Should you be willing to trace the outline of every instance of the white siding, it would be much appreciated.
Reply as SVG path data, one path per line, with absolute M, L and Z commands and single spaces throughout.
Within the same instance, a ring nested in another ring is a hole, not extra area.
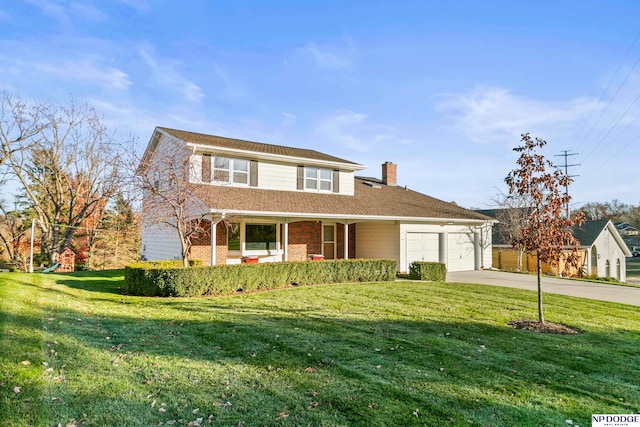
M 295 191 L 297 187 L 297 166 L 289 164 L 270 163 L 262 161 L 258 161 L 258 188 L 274 190 Z
M 356 255 L 358 258 L 373 259 L 391 259 L 397 261 L 400 269 L 399 259 L 400 249 L 399 227 L 396 223 L 370 222 L 365 223 L 357 223 L 356 228 Z
M 354 195 L 355 177 L 354 172 L 343 171 L 339 171 L 339 194 L 346 195 Z
M 174 228 L 168 226 L 154 225 L 143 225 L 142 238 L 142 255 L 148 260 L 160 260 L 181 259 L 181 248 L 178 236 Z
M 190 157 L 189 178 L 189 182 L 196 183 L 202 183 L 202 155 L 191 155 Z
M 258 188 L 271 190 L 292 191 L 297 191 L 297 164 L 293 164 L 270 162 L 258 160 Z M 355 178 L 353 172 L 345 171 L 339 171 L 339 194 L 348 195 L 354 195 L 354 188 Z M 202 154 L 195 154 L 190 156 L 190 182 L 201 183 L 202 173 Z M 231 153 L 224 156 L 233 157 Z

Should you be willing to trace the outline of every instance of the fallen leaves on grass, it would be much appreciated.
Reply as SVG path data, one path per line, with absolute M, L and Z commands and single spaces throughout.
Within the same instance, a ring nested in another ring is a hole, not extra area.
M 289 417 L 289 414 L 288 414 L 284 412 L 278 412 L 276 419 L 276 420 L 280 420 Z
M 21 362 L 21 365 L 26 366 L 30 365 L 32 363 L 28 360 L 25 360 Z

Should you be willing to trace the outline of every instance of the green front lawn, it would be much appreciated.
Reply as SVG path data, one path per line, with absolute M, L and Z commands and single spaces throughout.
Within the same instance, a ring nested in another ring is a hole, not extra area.
M 505 324 L 511 319 L 536 318 L 536 293 L 481 285 L 405 282 L 313 286 L 225 297 L 188 299 L 121 296 L 122 272 L 63 275 L 0 274 L 0 426 L 147 426 L 160 425 L 271 426 L 290 425 L 335 426 L 444 425 L 479 426 L 589 426 L 591 413 L 637 413 L 640 409 L 640 308 L 553 295 L 545 295 L 547 320 L 568 324 L 584 332 L 574 336 L 544 335 L 513 329 Z

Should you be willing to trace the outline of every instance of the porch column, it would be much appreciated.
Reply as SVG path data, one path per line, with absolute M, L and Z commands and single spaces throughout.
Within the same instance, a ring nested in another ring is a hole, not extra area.
M 473 232 L 474 238 L 474 269 L 476 270 L 480 270 L 482 266 L 481 261 L 481 254 L 482 252 L 480 234 L 477 230 Z
M 348 255 L 349 249 L 349 226 L 348 221 L 345 221 L 344 226 L 344 259 L 349 259 L 349 253 Z
M 214 266 L 215 265 L 217 264 L 217 225 L 219 221 L 220 220 L 212 221 L 214 220 L 210 221 L 211 225 L 211 256 L 210 265 Z
M 447 257 L 448 251 L 447 245 L 448 235 L 447 231 L 443 231 L 445 232 L 439 233 L 439 262 L 444 264 L 447 265 L 448 261 Z
M 285 219 L 283 226 L 284 227 L 283 238 L 284 261 L 287 262 L 288 260 L 288 221 Z

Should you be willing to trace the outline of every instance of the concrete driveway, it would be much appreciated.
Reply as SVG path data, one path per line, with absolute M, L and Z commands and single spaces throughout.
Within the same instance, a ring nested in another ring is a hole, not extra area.
M 542 293 L 552 293 L 597 300 L 640 306 L 640 288 L 603 284 L 544 276 L 542 276 Z M 526 274 L 511 273 L 493 270 L 482 270 L 478 271 L 452 272 L 447 273 L 447 282 L 453 282 L 483 284 L 531 290 L 537 290 L 537 276 Z

